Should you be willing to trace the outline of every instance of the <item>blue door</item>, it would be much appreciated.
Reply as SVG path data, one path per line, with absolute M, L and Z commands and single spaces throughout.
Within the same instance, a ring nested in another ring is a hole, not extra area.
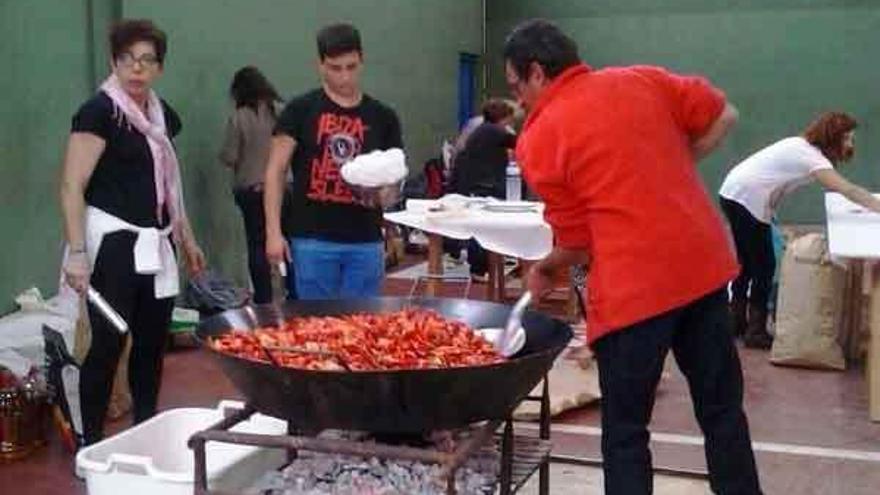
M 458 121 L 460 130 L 475 113 L 477 96 L 477 67 L 479 58 L 478 55 L 467 53 L 460 53 L 459 59 L 458 100 Z

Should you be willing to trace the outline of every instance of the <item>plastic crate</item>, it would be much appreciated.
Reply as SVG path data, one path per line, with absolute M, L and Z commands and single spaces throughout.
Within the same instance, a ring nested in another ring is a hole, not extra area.
M 116 495 L 122 493 L 126 495 L 189 495 L 193 494 L 194 456 L 186 444 L 191 435 L 207 428 L 222 419 L 226 408 L 242 408 L 241 402 L 222 401 L 216 409 L 200 408 L 183 408 L 168 410 L 136 426 L 81 450 L 76 457 L 76 472 L 85 479 L 89 495 Z M 268 471 L 279 469 L 286 461 L 286 451 L 279 449 L 271 449 L 213 442 L 206 445 L 207 472 L 209 489 L 238 494 Z M 279 435 L 287 432 L 286 422 L 256 413 L 248 420 L 237 425 L 231 431 Z

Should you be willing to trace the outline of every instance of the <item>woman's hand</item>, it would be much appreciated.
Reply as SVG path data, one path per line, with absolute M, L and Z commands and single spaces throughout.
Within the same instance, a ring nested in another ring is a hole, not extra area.
M 180 239 L 183 253 L 183 261 L 189 275 L 194 276 L 206 269 L 206 258 L 195 237 L 187 216 L 183 214 L 176 225 L 174 231 L 176 238 Z
M 183 243 L 184 262 L 189 275 L 192 276 L 199 274 L 206 268 L 206 258 L 202 250 L 198 244 L 194 239 L 189 239 Z
M 90 273 L 90 265 L 88 257 L 86 253 L 81 250 L 76 252 L 69 252 L 66 258 L 63 268 L 66 283 L 81 295 L 85 294 L 89 285 Z

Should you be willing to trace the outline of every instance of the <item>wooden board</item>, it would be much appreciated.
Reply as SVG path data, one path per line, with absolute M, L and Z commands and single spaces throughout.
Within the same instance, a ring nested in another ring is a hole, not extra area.
M 439 290 L 443 281 L 438 277 L 443 275 L 443 265 L 442 261 L 443 255 L 443 238 L 439 234 L 427 233 L 428 241 L 428 274 L 435 276 L 428 279 L 425 291 L 425 295 L 429 297 L 435 297 L 439 294 Z
M 871 263 L 866 263 L 863 273 L 871 285 L 870 298 L 870 314 L 869 318 L 870 336 L 866 368 L 867 376 L 869 403 L 869 414 L 872 421 L 880 421 L 880 285 L 878 275 L 878 267 Z

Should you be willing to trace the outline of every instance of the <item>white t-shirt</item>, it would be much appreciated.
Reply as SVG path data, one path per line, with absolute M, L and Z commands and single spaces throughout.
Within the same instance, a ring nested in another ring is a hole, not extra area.
M 833 165 L 818 148 L 812 145 L 802 137 L 797 136 L 783 139 L 756 152 L 734 167 L 727 175 L 719 191 L 720 196 L 743 205 L 756 219 L 769 224 L 782 197 L 813 180 L 811 172 L 823 169 L 833 169 Z

